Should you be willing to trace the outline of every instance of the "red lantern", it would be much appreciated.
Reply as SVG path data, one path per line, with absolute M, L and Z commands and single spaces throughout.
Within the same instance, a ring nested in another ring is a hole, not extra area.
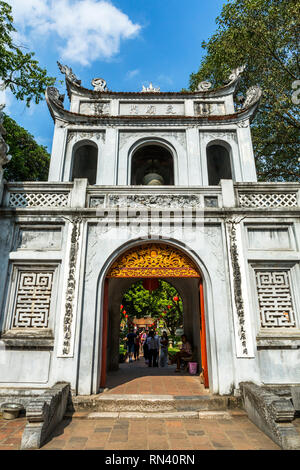
M 120 310 L 123 310 L 124 307 L 121 303 Z
M 159 287 L 159 280 L 155 278 L 152 278 L 148 279 L 144 279 L 143 282 L 143 288 L 148 291 L 151 292 L 155 290 Z
M 128 316 L 129 315 L 125 314 L 125 317 L 128 318 Z M 124 312 L 123 311 L 123 313 L 124 313 Z M 125 311 L 125 313 L 126 313 L 126 312 Z
M 126 314 L 126 310 L 123 310 L 123 314 L 125 315 Z
M 171 305 L 166 306 L 169 308 L 167 309 L 171 309 Z
M 179 299 L 176 295 L 173 299 L 176 303 Z

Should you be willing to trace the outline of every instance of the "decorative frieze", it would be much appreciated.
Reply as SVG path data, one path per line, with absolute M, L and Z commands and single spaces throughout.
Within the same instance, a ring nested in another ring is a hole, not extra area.
M 101 115 L 109 115 L 110 113 L 110 102 L 108 101 L 105 102 L 101 101 L 81 101 L 80 104 L 80 112 L 81 114 L 90 115 L 94 115 L 98 116 Z
M 199 206 L 201 204 L 199 197 L 192 195 L 193 196 L 187 195 L 128 195 L 123 196 L 115 195 L 109 195 L 108 200 L 109 206 L 126 207 L 142 208 L 149 207 L 157 207 L 173 209 L 178 208 L 190 208 Z
M 68 132 L 67 141 L 69 144 L 75 137 L 77 140 L 86 139 L 92 139 L 94 138 L 99 141 L 100 139 L 104 144 L 105 140 L 105 133 L 104 131 L 100 132 L 96 130 L 94 131 L 85 131 L 81 130 L 79 131 L 73 130 Z
M 212 102 L 204 101 L 202 102 L 194 102 L 194 112 L 196 116 L 215 115 L 225 115 L 225 106 L 224 102 Z
M 207 138 L 210 140 L 217 139 L 230 141 L 231 140 L 235 140 L 233 141 L 237 142 L 237 139 L 236 132 L 228 131 L 208 131 L 204 133 L 205 132 L 201 131 L 201 135 L 205 138 Z
M 94 196 L 90 198 L 90 207 L 102 207 L 106 206 L 108 208 L 132 208 L 143 209 L 147 208 L 176 209 L 183 209 L 185 208 L 190 209 L 200 207 L 203 205 L 200 196 L 190 195 L 138 195 L 107 195 L 107 203 L 104 196 Z M 213 204 L 215 204 L 214 200 Z
M 128 141 L 132 139 L 132 140 L 137 141 L 143 139 L 147 139 L 151 138 L 154 142 L 156 139 L 166 139 L 164 140 L 174 139 L 184 148 L 186 148 L 186 135 L 185 131 L 168 131 L 145 133 L 147 132 L 136 132 L 120 131 L 119 136 L 119 151 L 126 145 Z
M 51 297 L 54 271 L 53 270 L 27 271 L 19 270 L 18 275 L 16 299 L 12 328 L 48 328 Z
M 176 277 L 199 278 L 200 276 L 197 268 L 191 260 L 186 255 L 176 248 L 162 244 L 146 244 L 134 248 L 128 251 L 115 261 L 110 270 L 107 276 L 110 278 L 143 277 L 141 278 L 166 277 Z
M 260 317 L 260 325 L 262 329 L 271 328 L 290 328 L 296 326 L 294 309 L 290 283 L 290 269 L 256 269 L 255 274 L 256 284 Z

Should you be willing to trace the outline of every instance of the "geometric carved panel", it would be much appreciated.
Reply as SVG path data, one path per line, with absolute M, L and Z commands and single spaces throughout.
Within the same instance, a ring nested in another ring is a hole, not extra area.
M 19 277 L 17 287 L 16 303 L 13 322 L 13 327 L 21 328 L 23 327 L 46 328 L 48 327 L 51 297 L 54 271 L 41 271 L 37 272 L 33 271 L 19 271 Z
M 21 193 L 15 193 L 11 192 L 9 200 L 9 207 L 68 207 L 69 195 L 68 193 Z
M 297 193 L 247 193 L 249 194 L 239 192 L 239 205 L 242 207 L 270 208 L 277 207 L 297 207 Z
M 290 269 L 273 270 L 256 270 L 256 282 L 259 306 L 261 326 L 262 328 L 295 327 L 295 317 L 290 285 Z

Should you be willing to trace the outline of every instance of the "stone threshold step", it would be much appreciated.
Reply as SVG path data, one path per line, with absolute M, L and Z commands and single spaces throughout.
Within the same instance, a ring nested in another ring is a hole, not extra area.
M 144 413 L 155 412 L 188 412 L 211 411 L 225 411 L 230 408 L 239 408 L 241 405 L 240 400 L 234 397 L 211 395 L 187 396 L 161 395 L 140 395 L 136 394 L 132 395 L 108 394 L 101 394 L 90 396 L 74 396 L 72 399 L 74 411 L 116 412 L 140 412 Z M 68 411 L 72 411 L 70 408 Z
M 232 415 L 226 411 L 181 411 L 183 412 L 176 411 L 171 412 L 94 412 L 90 413 L 78 412 L 73 413 L 71 412 L 67 412 L 64 417 L 66 418 L 79 419 L 85 420 L 88 419 L 100 419 L 147 419 L 193 419 L 232 419 Z M 246 413 L 242 413 L 243 415 Z

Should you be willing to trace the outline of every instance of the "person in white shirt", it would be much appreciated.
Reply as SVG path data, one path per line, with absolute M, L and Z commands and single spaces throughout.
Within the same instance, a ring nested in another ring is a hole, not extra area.
M 154 367 L 158 367 L 158 362 L 159 342 L 159 337 L 154 335 L 154 331 L 150 331 L 147 339 L 147 343 L 149 356 L 149 367 L 152 367 L 152 363 Z

